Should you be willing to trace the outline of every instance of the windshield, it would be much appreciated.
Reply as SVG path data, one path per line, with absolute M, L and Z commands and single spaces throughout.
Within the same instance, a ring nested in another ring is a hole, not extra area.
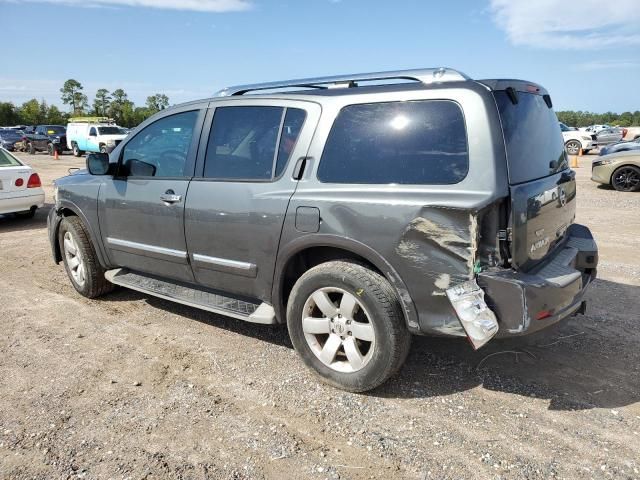
M 562 136 L 556 115 L 552 108 L 548 107 L 543 96 L 531 93 L 517 92 L 517 104 L 513 103 L 505 91 L 495 91 L 494 94 L 501 119 L 506 150 L 510 183 L 515 184 L 526 182 L 549 176 L 568 167 Z
M 5 167 L 22 166 L 22 164 L 14 157 L 4 150 L 0 148 L 0 167 Z
M 98 130 L 100 135 L 120 135 L 121 133 L 120 128 L 118 127 L 99 127 Z
M 61 135 L 66 133 L 66 128 L 61 126 L 49 125 L 51 126 L 45 126 L 46 132 L 49 135 Z

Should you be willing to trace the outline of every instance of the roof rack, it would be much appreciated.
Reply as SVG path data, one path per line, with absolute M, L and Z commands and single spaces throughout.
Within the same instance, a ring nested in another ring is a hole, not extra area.
M 313 88 L 317 89 L 358 87 L 356 82 L 388 80 L 410 80 L 428 84 L 444 82 L 470 80 L 468 76 L 456 70 L 449 68 L 439 67 L 441 68 L 431 68 L 365 73 L 324 77 L 287 80 L 256 84 L 240 85 L 226 88 L 219 91 L 214 95 L 220 97 L 242 95 L 253 91 L 270 90 L 288 88 Z

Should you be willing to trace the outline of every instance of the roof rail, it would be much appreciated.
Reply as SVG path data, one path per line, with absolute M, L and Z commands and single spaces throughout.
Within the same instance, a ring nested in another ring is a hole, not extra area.
M 364 81 L 395 80 L 411 80 L 427 84 L 455 81 L 463 81 L 471 79 L 466 75 L 451 68 L 431 68 L 365 73 L 313 78 L 297 79 L 264 83 L 233 86 L 219 91 L 214 95 L 220 97 L 240 95 L 254 91 L 288 88 L 314 88 L 319 89 L 347 87 L 357 87 L 357 82 Z

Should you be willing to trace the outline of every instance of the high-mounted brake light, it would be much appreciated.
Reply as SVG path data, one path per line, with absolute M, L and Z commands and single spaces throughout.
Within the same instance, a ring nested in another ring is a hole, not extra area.
M 41 181 L 37 173 L 33 173 L 29 178 L 27 185 L 27 188 L 34 188 L 41 187 Z
M 540 90 L 540 88 L 535 86 L 536 85 L 527 85 L 527 91 L 531 93 L 538 93 Z
M 552 312 L 549 310 L 544 310 L 539 312 L 538 312 L 536 316 L 536 320 L 542 320 L 548 318 L 552 316 Z

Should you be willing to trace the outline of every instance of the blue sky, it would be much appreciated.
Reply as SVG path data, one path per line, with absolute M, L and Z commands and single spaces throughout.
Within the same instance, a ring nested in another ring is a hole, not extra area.
M 450 0 L 444 3 L 413 0 L 91 0 L 0 0 L 2 63 L 0 70 L 0 100 L 19 103 L 34 97 L 60 105 L 59 89 L 68 77 L 82 82 L 91 101 L 97 88 L 123 88 L 137 104 L 142 104 L 148 94 L 166 93 L 173 104 L 208 96 L 227 85 L 293 78 L 379 70 L 443 66 L 456 68 L 475 78 L 522 78 L 543 84 L 551 93 L 556 109 L 622 112 L 640 110 L 640 6 L 637 0 L 596 1 L 592 0 Z

